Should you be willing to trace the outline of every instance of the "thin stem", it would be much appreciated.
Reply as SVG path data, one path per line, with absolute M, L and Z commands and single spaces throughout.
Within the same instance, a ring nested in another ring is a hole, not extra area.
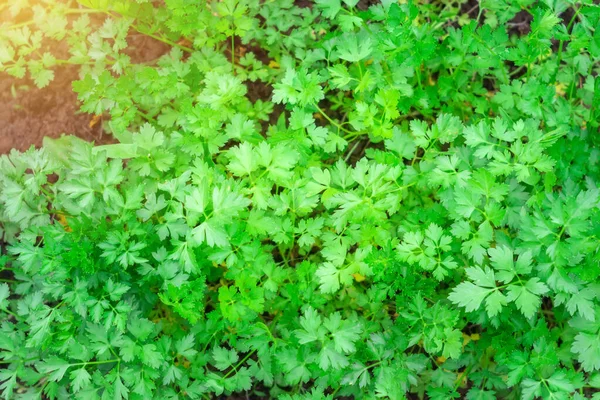
M 272 334 L 269 327 L 267 326 L 265 322 L 258 322 L 257 325 L 262 326 L 272 340 L 275 341 L 275 339 Z M 263 317 L 261 315 L 260 318 L 264 321 Z
M 231 375 L 232 372 L 235 371 L 237 372 L 237 368 L 238 368 L 249 358 L 256 352 L 256 350 L 252 350 L 254 351 L 249 352 L 246 356 L 223 377 L 224 379 Z
M 466 377 L 467 377 L 471 370 L 473 366 L 471 364 L 464 372 L 459 375 L 455 383 L 454 390 L 455 391 L 459 388 L 462 380 Z
M 464 13 L 468 15 L 477 8 L 480 7 L 479 2 L 477 2 L 472 8 L 465 12 L 467 13 Z M 477 18 L 478 20 L 479 18 L 479 14 Z
M 147 32 L 145 32 L 138 27 L 132 24 L 132 28 L 136 30 L 138 32 L 142 34 L 150 37 L 154 39 L 162 42 L 171 46 L 176 47 L 182 50 L 190 53 L 194 52 L 194 49 L 181 45 L 170 40 L 154 34 Z
M 294 230 L 296 226 L 296 205 L 294 193 L 294 191 L 292 188 L 292 212 L 293 210 L 292 217 L 292 226 Z M 295 244 L 296 242 L 296 236 L 293 230 L 292 233 L 292 240 L 288 256 L 290 263 L 294 261 L 293 253 Z
M 30 21 L 27 21 L 16 24 L 11 25 L 4 28 L 8 30 L 17 29 L 34 24 L 34 21 L 32 20 L 28 20 Z
M 150 122 L 152 121 L 152 118 L 146 113 L 136 108 L 136 114 L 137 114 L 147 121 Z
M 235 76 L 236 71 L 235 68 L 235 44 L 234 35 L 231 35 L 231 61 L 232 69 Z
M 476 20 L 477 20 L 478 25 L 482 14 L 483 9 L 484 8 L 479 5 L 479 8 Z
M 2 308 L 1 310 L 12 316 L 16 319 L 18 319 L 18 316 L 14 313 L 6 308 Z
M 556 78 L 556 75 L 558 72 L 562 58 L 563 48 L 564 44 L 564 40 L 560 40 L 558 49 L 557 54 L 557 67 L 556 71 L 557 71 L 554 75 L 553 80 L 557 79 Z M 581 7 L 576 10 L 567 27 L 567 32 L 569 32 L 581 9 Z
M 66 64 L 71 65 L 96 65 L 97 61 L 76 62 L 74 62 L 70 60 L 55 60 L 56 65 L 62 65 Z M 108 60 L 104 60 L 104 63 L 108 65 L 113 65 L 115 61 Z
M 509 77 L 511 77 L 518 73 L 525 68 L 525 65 L 521 65 L 521 66 L 517 68 L 511 72 L 509 73 Z
M 406 189 L 415 185 L 416 185 L 416 182 L 412 182 L 412 183 L 406 185 L 400 186 L 399 186 L 393 190 L 392 190 L 387 193 L 394 193 L 398 191 Z
M 120 359 L 110 359 L 112 360 L 98 361 L 94 361 L 88 362 L 74 363 L 69 365 L 72 366 L 78 366 L 83 365 L 81 366 L 94 365 L 104 364 L 113 363 L 119 363 L 120 361 Z
M 285 255 L 285 251 L 282 250 L 280 246 L 279 248 L 279 252 L 282 258 L 285 265 L 289 267 L 290 266 L 288 260 L 287 256 Z
M 317 104 L 313 104 L 320 114 L 326 119 L 333 125 L 337 127 L 339 131 L 340 130 L 350 134 L 354 134 L 356 132 L 353 132 L 342 127 L 342 125 L 336 122 L 326 114 L 324 110 L 320 108 Z
M 360 141 L 356 141 L 356 142 L 352 148 L 348 153 L 344 160 L 344 162 L 347 162 L 348 160 L 354 152 L 360 143 Z
M 19 362 L 22 364 L 29 363 L 27 362 L 35 361 L 39 359 L 38 357 L 34 357 L 36 358 L 31 358 L 23 360 L 24 359 L 16 360 L 6 360 L 0 361 L 0 365 L 13 364 L 11 363 Z

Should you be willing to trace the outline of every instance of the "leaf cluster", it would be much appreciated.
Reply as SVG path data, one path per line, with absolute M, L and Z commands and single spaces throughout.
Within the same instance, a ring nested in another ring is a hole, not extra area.
M 600 35 L 600 8 L 591 1 L 483 1 L 468 11 L 461 2 L 322 0 L 308 2 L 241 0 L 205 1 L 45 1 L 34 6 L 31 21 L 0 24 L 0 71 L 19 78 L 28 75 L 39 88 L 48 84 L 61 64 L 79 65 L 82 78 L 72 83 L 83 112 L 105 116 L 104 129 L 113 135 L 116 143 L 98 146 L 70 136 L 47 140 L 42 148 L 0 156 L 0 393 L 4 399 L 205 399 L 242 393 L 254 398 L 307 399 L 343 398 L 600 399 L 600 156 L 598 139 Z M 141 63 L 131 59 L 131 35 L 144 35 L 170 47 L 160 58 Z M 27 11 L 21 1 L 5 8 L 15 17 Z M 68 55 L 59 57 L 51 41 L 65 41 Z M 525 14 L 529 30 L 514 29 Z

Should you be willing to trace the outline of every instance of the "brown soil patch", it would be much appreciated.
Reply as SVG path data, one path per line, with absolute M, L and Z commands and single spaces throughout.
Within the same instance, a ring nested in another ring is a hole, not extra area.
M 26 150 L 33 145 L 37 147 L 41 146 L 44 136 L 59 137 L 63 134 L 74 134 L 86 140 L 101 142 L 110 138 L 102 134 L 101 121 L 91 124 L 92 116 L 78 112 L 79 107 L 76 95 L 72 90 L 71 85 L 72 81 L 78 79 L 78 67 L 54 67 L 55 79 L 46 87 L 40 90 L 28 79 L 17 79 L 5 73 L 0 73 L 0 154 L 7 153 L 13 148 L 22 151 Z M 25 8 L 16 16 L 11 16 L 8 9 L 4 9 L 0 14 L 0 22 L 6 22 L 17 23 L 29 20 L 31 16 L 30 8 Z M 49 43 L 55 51 L 59 51 L 61 56 L 66 56 L 66 48 L 60 43 Z
M 78 78 L 76 68 L 59 68 L 55 69 L 56 78 L 44 89 L 37 89 L 30 81 L 16 79 L 4 74 L 0 75 L 0 153 L 7 153 L 13 148 L 22 151 L 26 150 L 32 145 L 37 147 L 41 146 L 43 138 L 47 136 L 56 138 L 64 134 L 72 134 L 90 141 L 101 142 L 110 139 L 103 134 L 100 121 L 92 124 L 92 116 L 78 112 L 79 108 L 76 95 L 71 88 L 71 82 Z
M 89 141 L 103 144 L 113 142 L 112 136 L 104 133 L 102 127 L 102 118 L 80 112 L 77 96 L 72 90 L 72 82 L 79 79 L 79 66 L 59 66 L 54 68 L 55 78 L 47 87 L 39 89 L 28 79 L 17 79 L 4 73 L 0 73 L 0 154 L 10 152 L 12 148 L 23 151 L 32 146 L 40 147 L 45 136 L 56 138 L 64 134 L 72 134 Z M 133 63 L 151 62 L 169 51 L 169 46 L 131 30 L 127 40 L 128 46 L 125 52 L 130 56 Z M 11 17 L 7 10 L 0 12 L 0 21 L 22 22 L 31 18 L 31 10 L 25 9 L 16 17 Z M 44 45 L 61 59 L 69 58 L 65 42 L 49 42 Z M 97 25 L 101 25 L 106 16 L 93 15 L 92 19 Z
M 40 147 L 45 136 L 56 138 L 64 134 L 71 134 L 96 143 L 109 143 L 113 141 L 112 137 L 104 133 L 102 127 L 102 119 L 79 111 L 77 96 L 72 90 L 72 81 L 79 79 L 79 66 L 61 66 L 54 68 L 55 78 L 46 88 L 38 89 L 29 79 L 17 79 L 0 72 L 0 154 L 9 152 L 12 148 L 22 151 L 26 150 L 32 145 Z M 148 62 L 156 59 L 170 50 L 167 45 L 140 34 L 133 32 L 128 38 L 127 53 L 134 63 Z

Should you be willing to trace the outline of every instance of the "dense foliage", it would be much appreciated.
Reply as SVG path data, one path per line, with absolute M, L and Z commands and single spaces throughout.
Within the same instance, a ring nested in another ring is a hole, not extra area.
M 32 19 L 0 25 L 0 71 L 46 86 L 62 63 L 80 65 L 82 78 L 72 84 L 84 112 L 104 116 L 104 126 L 119 142 L 98 147 L 71 136 L 47 141 L 44 147 L 0 157 L 0 236 L 5 242 L 0 259 L 0 390 L 4 399 L 199 399 L 244 392 L 250 398 L 313 399 L 352 398 L 600 399 L 600 156 L 598 126 L 600 98 L 600 7 L 591 2 L 507 0 L 413 2 L 338 0 L 107 1 L 46 1 L 32 5 L 20 0 L 1 6 L 15 17 L 30 13 Z M 157 60 L 135 61 L 127 43 L 137 34 L 168 45 L 170 50 Z

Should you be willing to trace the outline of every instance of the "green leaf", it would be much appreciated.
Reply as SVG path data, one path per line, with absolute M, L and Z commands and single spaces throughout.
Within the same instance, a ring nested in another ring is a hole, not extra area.
M 324 320 L 323 325 L 330 332 L 333 339 L 335 351 L 340 352 L 348 353 L 356 351 L 355 343 L 360 337 L 363 328 L 358 324 L 348 321 L 343 321 L 340 314 L 336 312 L 332 314 Z
M 228 237 L 226 233 L 222 227 L 214 220 L 209 220 L 202 223 L 198 226 L 192 230 L 192 236 L 194 244 L 199 245 L 206 242 L 210 247 L 224 247 L 228 245 Z
M 48 374 L 48 379 L 51 381 L 57 382 L 61 380 L 70 366 L 72 365 L 64 360 L 55 356 L 50 358 L 46 359 L 37 365 L 41 372 Z
M 359 39 L 358 35 L 351 34 L 347 34 L 342 42 L 338 43 L 338 54 L 341 59 L 354 63 L 358 62 L 366 58 L 371 54 L 372 48 L 372 43 L 369 37 Z
M 0 309 L 4 309 L 8 306 L 9 302 L 6 300 L 8 299 L 10 294 L 10 289 L 7 283 L 1 283 L 0 286 Z
M 143 363 L 153 368 L 158 368 L 162 365 L 163 357 L 161 353 L 157 351 L 156 345 L 152 344 L 146 344 L 142 346 L 141 357 L 140 357 Z
M 444 339 L 444 345 L 442 353 L 442 356 L 448 358 L 459 358 L 462 351 L 463 339 L 462 332 L 457 329 L 446 328 L 444 331 L 445 338 Z
M 589 333 L 581 332 L 576 335 L 571 348 L 572 352 L 578 355 L 578 360 L 586 372 L 590 372 L 596 370 L 600 370 L 600 337 L 598 333 Z
M 465 269 L 468 276 L 473 282 L 463 282 L 453 289 L 449 296 L 450 301 L 460 306 L 465 308 L 467 312 L 475 311 L 479 309 L 485 299 L 487 312 L 490 317 L 495 316 L 509 300 L 497 289 L 496 285 L 494 272 L 486 267 L 484 270 L 478 267 L 471 267 Z
M 215 347 L 212 352 L 212 356 L 214 360 L 215 367 L 222 371 L 234 365 L 238 361 L 239 357 L 235 350 L 230 350 L 219 347 Z
M 291 104 L 297 104 L 301 106 L 305 106 L 309 104 L 315 104 L 321 100 L 324 96 L 319 77 L 316 75 L 302 70 L 298 71 L 288 68 L 282 81 L 273 85 L 273 101 L 277 103 L 281 103 L 285 102 Z
M 49 85 L 49 83 L 53 80 L 55 76 L 54 71 L 48 69 L 40 68 L 40 69 L 36 68 L 33 70 L 30 69 L 30 72 L 35 84 L 39 88 L 43 88 Z
M 92 151 L 96 154 L 103 152 L 105 153 L 107 157 L 117 159 L 127 159 L 134 158 L 138 156 L 138 148 L 136 144 L 117 143 L 119 144 L 102 145 L 100 146 L 95 146 Z
M 85 367 L 84 367 L 74 370 L 70 374 L 70 378 L 72 381 L 73 390 L 75 393 L 80 391 L 83 388 L 87 387 L 91 381 L 91 376 L 88 372 Z
M 497 270 L 496 277 L 498 280 L 504 283 L 508 283 L 512 281 L 517 274 L 530 274 L 532 267 L 532 257 L 531 252 L 526 252 L 519 256 L 516 262 L 513 260 L 514 255 L 512 250 L 505 246 L 500 246 L 502 247 L 490 248 L 488 251 L 491 263 L 495 270 Z
M 129 389 L 125 386 L 123 382 L 119 376 L 118 375 L 113 384 L 114 386 L 114 396 L 115 400 L 126 399 L 130 398 L 129 397 Z
M 178 354 L 187 358 L 190 359 L 197 354 L 197 350 L 194 349 L 195 343 L 195 336 L 192 334 L 188 334 L 178 341 L 176 343 L 175 347 Z
M 537 278 L 530 278 L 523 286 L 514 284 L 514 285 L 509 286 L 508 290 L 507 301 L 514 301 L 517 307 L 523 314 L 527 318 L 531 318 L 538 310 L 541 303 L 541 299 L 539 295 L 542 295 L 548 292 L 548 287 Z
M 325 333 L 325 329 L 322 323 L 322 318 L 318 314 L 312 307 L 308 307 L 302 317 L 300 317 L 300 324 L 303 328 L 293 331 L 301 344 L 310 343 L 322 339 Z
M 334 293 L 340 289 L 340 275 L 341 271 L 337 269 L 335 265 L 331 263 L 327 262 L 318 267 L 316 272 L 316 276 L 318 277 L 320 285 L 320 289 L 322 293 Z
M 321 11 L 322 15 L 326 18 L 333 19 L 338 14 L 341 9 L 341 4 L 340 0 L 315 0 L 316 5 Z

